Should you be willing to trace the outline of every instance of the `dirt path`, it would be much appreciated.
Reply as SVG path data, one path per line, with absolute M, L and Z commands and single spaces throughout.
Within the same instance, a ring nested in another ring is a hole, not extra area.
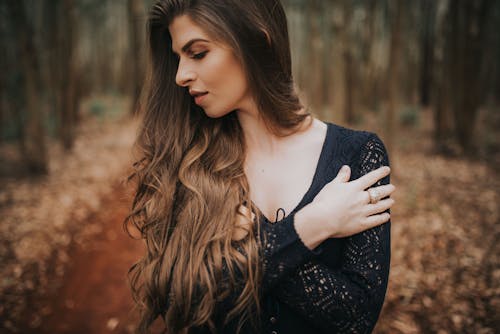
M 52 314 L 46 318 L 37 333 L 45 334 L 62 333 L 82 334 L 119 333 L 132 333 L 133 317 L 131 313 L 132 305 L 132 300 L 126 277 L 127 269 L 141 256 L 142 248 L 141 242 L 132 239 L 122 230 L 122 223 L 130 203 L 126 196 L 124 187 L 117 185 L 109 197 L 103 200 L 102 209 L 87 220 L 84 224 L 97 224 L 102 226 L 102 231 L 83 247 L 76 247 L 70 255 L 72 260 L 62 287 L 49 303 L 48 307 L 52 310 Z
M 394 196 L 398 204 L 393 212 L 391 268 L 391 276 L 384 310 L 374 333 L 496 333 L 498 326 L 499 287 L 497 283 L 499 274 L 498 227 L 500 186 L 496 164 L 491 165 L 480 159 L 473 160 L 432 154 L 430 132 L 414 131 L 405 135 L 406 145 L 393 154 L 391 162 L 393 168 L 391 180 L 398 188 Z M 85 237 L 83 243 L 77 242 L 67 256 L 70 266 L 63 278 L 63 284 L 41 308 L 41 313 L 46 314 L 35 330 L 10 331 L 6 333 L 45 334 L 70 333 L 74 334 L 131 333 L 135 320 L 131 312 L 132 300 L 126 277 L 129 268 L 142 254 L 142 242 L 131 239 L 122 229 L 122 223 L 130 204 L 129 192 L 121 186 L 115 186 L 112 192 L 104 198 L 97 213 L 86 219 L 74 214 L 81 206 L 77 200 L 76 208 L 71 206 L 71 226 L 81 224 L 96 232 L 92 238 Z M 33 225 L 55 221 L 57 210 L 47 204 L 51 215 L 35 221 L 28 220 Z M 24 327 L 34 322 L 29 312 L 23 319 Z M 29 293 L 28 304 L 34 311 L 33 302 L 37 295 Z M 161 322 L 157 321 L 152 333 L 160 333 Z M 92 183 L 104 187 L 102 179 L 97 179 Z M 25 198 L 28 193 L 27 189 L 15 198 Z M 0 333 L 4 333 L 1 327 L 2 304 L 0 301 Z M 53 189 L 66 189 L 61 185 L 54 182 Z M 12 226 L 23 219 L 14 216 Z M 38 197 L 51 198 L 51 194 L 41 195 L 35 193 Z M 33 252 L 33 247 L 27 247 L 28 255 Z M 88 194 L 85 199 L 96 199 Z M 17 291 L 10 288 L 12 296 Z M 79 187 L 88 182 L 86 178 Z M 73 181 L 75 177 L 64 178 Z M 47 244 L 42 239 L 39 244 Z

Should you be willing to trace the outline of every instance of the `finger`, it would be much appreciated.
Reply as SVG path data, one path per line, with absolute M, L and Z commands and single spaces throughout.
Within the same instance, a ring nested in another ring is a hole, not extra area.
M 372 196 L 375 196 L 374 200 L 378 201 L 387 197 L 394 191 L 395 187 L 391 184 L 386 184 L 388 185 L 384 185 L 376 187 L 371 187 L 363 192 L 365 199 L 362 203 L 367 204 L 374 204 L 370 202 L 373 200 L 372 199 Z
M 350 178 L 351 172 L 351 170 L 349 166 L 348 165 L 344 165 L 339 171 L 337 175 L 333 181 L 331 182 L 335 182 L 339 183 L 344 182 L 348 182 Z
M 382 199 L 386 197 L 391 195 L 394 191 L 395 190 L 395 186 L 392 184 L 387 184 L 385 185 L 384 185 L 372 188 L 370 189 L 373 189 L 379 192 L 380 196 L 379 198 Z M 369 200 L 368 201 L 369 203 Z
M 367 230 L 374 227 L 378 226 L 389 221 L 390 219 L 390 214 L 388 213 L 383 213 L 381 214 L 373 215 L 366 218 L 364 221 L 363 227 L 364 227 L 363 231 Z
M 372 171 L 353 181 L 351 182 L 354 183 L 359 188 L 364 190 L 368 188 L 379 180 L 385 177 L 385 176 L 389 175 L 390 171 L 390 167 L 388 166 L 382 166 L 377 169 Z
M 395 203 L 394 199 L 390 198 L 388 198 L 380 201 L 374 204 L 369 204 L 367 205 L 366 214 L 370 216 L 385 211 L 391 207 Z

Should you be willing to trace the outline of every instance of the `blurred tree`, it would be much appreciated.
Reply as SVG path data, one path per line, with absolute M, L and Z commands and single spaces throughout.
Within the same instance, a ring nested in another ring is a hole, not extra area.
M 497 60 L 500 54 L 500 41 L 497 32 L 500 20 L 500 2 L 491 0 L 422 0 L 418 2 L 387 0 L 330 0 L 326 1 L 284 0 L 289 25 L 295 82 L 304 101 L 322 119 L 352 124 L 363 118 L 368 111 L 383 111 L 374 120 L 388 127 L 383 130 L 387 136 L 398 130 L 396 121 L 403 116 L 401 110 L 419 111 L 418 105 L 430 105 L 433 111 L 436 147 L 441 148 L 451 138 L 466 151 L 474 152 L 475 127 L 481 107 L 500 101 L 500 67 Z M 41 134 L 54 132 L 66 149 L 71 148 L 75 139 L 80 97 L 97 95 L 130 96 L 132 113 L 136 108 L 144 73 L 145 9 L 152 5 L 153 0 L 106 1 L 96 0 L 26 0 L 20 1 L 0 1 L 0 123 L 0 138 L 4 140 L 19 139 L 20 152 L 36 162 L 28 164 L 36 167 L 38 159 L 32 152 L 43 155 Z M 496 106 L 485 108 L 487 118 Z M 18 14 L 26 6 L 23 20 Z M 411 115 L 409 125 L 419 119 Z M 394 12 L 395 7 L 400 7 L 398 16 Z
M 308 40 L 310 44 L 309 47 L 309 61 L 310 67 L 308 72 L 307 85 L 308 94 L 310 98 L 310 103 L 315 111 L 322 116 L 324 104 L 324 84 L 323 64 L 322 60 L 324 56 L 323 51 L 324 46 L 322 36 L 322 4 L 320 0 L 312 0 L 308 2 L 307 23 L 309 26 L 310 37 Z
M 78 118 L 78 112 L 80 96 L 80 85 L 76 47 L 78 40 L 78 22 L 76 12 L 76 5 L 74 0 L 53 0 L 44 2 L 44 26 L 47 33 L 43 36 L 43 43 L 49 47 L 44 52 L 49 53 L 45 60 L 48 69 L 45 73 L 44 84 L 56 123 L 56 134 L 65 150 L 70 150 L 73 146 Z
M 375 69 L 373 65 L 374 60 L 373 59 L 375 54 L 374 49 L 375 42 L 374 41 L 376 24 L 377 6 L 380 2 L 376 0 L 368 0 L 366 11 L 366 22 L 363 28 L 363 32 L 362 36 L 363 40 L 363 49 L 361 53 L 364 78 L 362 81 L 362 102 L 371 110 L 375 110 L 377 102 L 375 99 L 377 94 L 373 94 L 375 78 Z
M 487 14 L 492 4 L 492 0 L 456 0 L 450 2 L 449 12 L 451 25 L 450 34 L 450 57 L 449 61 L 452 96 L 452 107 L 454 115 L 455 129 L 458 141 L 465 154 L 471 154 L 475 152 L 474 141 L 474 132 L 479 106 L 484 98 L 483 92 L 485 83 L 480 82 L 484 51 L 483 47 L 486 34 L 485 30 Z
M 342 46 L 342 52 L 344 72 L 344 80 L 345 86 L 344 95 L 345 93 L 344 102 L 345 100 L 343 113 L 344 121 L 348 124 L 353 124 L 355 120 L 354 95 L 354 67 L 353 50 L 352 52 L 353 45 L 350 34 L 350 29 L 349 29 L 352 18 L 355 4 L 347 0 L 342 0 L 343 23 L 344 23 L 340 33 L 340 39 Z
M 401 1 L 397 0 L 390 1 L 391 33 L 391 38 L 389 58 L 389 75 L 388 82 L 389 86 L 388 95 L 388 108 L 387 117 L 385 121 L 385 126 L 386 144 L 388 151 L 392 151 L 393 147 L 396 128 L 396 114 L 399 108 L 400 82 L 399 70 L 401 61 L 400 59 L 401 51 L 401 33 L 402 9 L 403 5 Z
M 420 70 L 420 103 L 425 106 L 430 105 L 430 88 L 432 84 L 433 74 L 433 54 L 435 39 L 434 29 L 435 23 L 437 2 L 434 0 L 421 0 L 420 6 L 422 25 L 420 36 L 421 69 Z
M 77 22 L 76 9 L 74 0 L 63 0 L 62 5 L 62 9 L 60 19 L 58 20 L 61 24 L 61 42 L 60 46 L 61 50 L 59 62 L 61 67 L 61 73 L 59 85 L 60 103 L 61 108 L 59 111 L 59 132 L 63 147 L 67 150 L 71 149 L 74 143 L 78 108 L 77 79 L 76 56 L 75 47 L 77 39 Z
M 6 42 L 4 36 L 5 26 L 4 28 L 5 23 L 4 8 L 0 4 L 0 71 L 3 75 L 0 74 L 0 145 L 4 138 L 4 129 L 6 122 L 7 117 L 6 112 L 8 108 L 7 104 L 5 75 L 7 72 L 7 65 Z
M 487 27 L 490 21 L 488 15 L 494 2 L 490 0 L 473 0 L 467 1 L 458 0 L 449 2 L 442 2 L 437 11 L 437 20 L 435 60 L 437 65 L 434 70 L 435 76 L 434 119 L 434 135 L 436 149 L 441 152 L 446 150 L 445 140 L 453 132 L 459 145 L 464 153 L 471 154 L 476 152 L 476 146 L 474 133 L 480 105 L 485 103 L 486 94 L 489 84 L 494 82 L 494 79 L 484 80 L 485 66 L 485 46 L 488 35 Z M 496 72 L 493 77 L 499 76 Z
M 141 46 L 142 46 L 140 33 L 142 30 L 140 25 L 142 22 L 141 18 L 143 14 L 143 3 L 139 0 L 128 0 L 128 10 L 129 32 L 129 47 L 130 61 L 128 65 L 131 70 L 131 74 L 129 78 L 130 85 L 131 105 L 131 112 L 135 113 L 137 109 L 140 96 L 143 79 L 143 71 L 141 55 Z
M 446 61 L 449 57 L 450 48 L 449 47 L 449 42 L 446 37 L 448 30 L 448 26 L 447 3 L 441 2 L 437 5 L 436 16 L 436 27 L 434 34 L 436 39 L 433 52 L 434 63 L 435 65 L 432 86 L 433 93 L 431 97 L 433 108 L 434 132 L 434 147 L 437 152 L 443 152 L 445 148 L 445 139 L 449 131 L 449 117 L 445 117 L 450 113 L 449 97 L 450 91 L 450 80 L 447 79 L 449 75 L 449 66 L 447 66 Z
M 12 28 L 16 36 L 16 48 L 19 54 L 21 65 L 21 69 L 24 92 L 24 101 L 20 106 L 26 110 L 26 118 L 23 124 L 21 152 L 27 168 L 32 174 L 43 174 L 47 173 L 47 153 L 45 141 L 45 130 L 43 122 L 44 116 L 42 98 L 41 99 L 42 86 L 38 56 L 34 39 L 34 29 L 31 21 L 28 19 L 24 0 L 7 1 L 7 9 L 10 17 Z M 17 110 L 18 114 L 23 111 Z
M 343 2 L 337 1 L 330 1 L 329 4 L 330 9 L 329 11 L 330 29 L 331 33 L 330 36 L 333 40 L 329 48 L 330 58 L 329 67 L 326 75 L 330 76 L 330 88 L 331 100 L 332 105 L 331 109 L 335 116 L 334 120 L 340 122 L 346 122 L 346 96 L 348 95 L 347 91 L 346 83 L 344 50 L 345 43 L 349 43 L 347 36 L 348 33 L 345 19 Z

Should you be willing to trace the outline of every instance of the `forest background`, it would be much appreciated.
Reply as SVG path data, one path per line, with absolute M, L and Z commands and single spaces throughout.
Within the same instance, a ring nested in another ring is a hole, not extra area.
M 375 333 L 495 333 L 500 329 L 499 204 L 500 126 L 500 0 L 282 0 L 287 11 L 297 89 L 316 117 L 348 127 L 377 132 L 388 148 L 392 168 L 391 181 L 397 188 L 392 215 L 392 256 L 390 282 L 384 307 Z M 0 264 L 0 333 L 131 333 L 135 317 L 125 272 L 142 255 L 143 245 L 123 232 L 121 224 L 130 207 L 133 188 L 124 182 L 134 160 L 132 145 L 139 125 L 136 110 L 146 67 L 145 23 L 152 0 L 0 0 Z

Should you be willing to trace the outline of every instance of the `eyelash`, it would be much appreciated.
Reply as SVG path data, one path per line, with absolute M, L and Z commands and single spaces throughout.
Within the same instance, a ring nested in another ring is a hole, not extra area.
M 205 51 L 200 53 L 194 54 L 190 57 L 192 58 L 195 59 L 199 59 L 198 60 L 203 58 L 207 53 L 209 51 Z

